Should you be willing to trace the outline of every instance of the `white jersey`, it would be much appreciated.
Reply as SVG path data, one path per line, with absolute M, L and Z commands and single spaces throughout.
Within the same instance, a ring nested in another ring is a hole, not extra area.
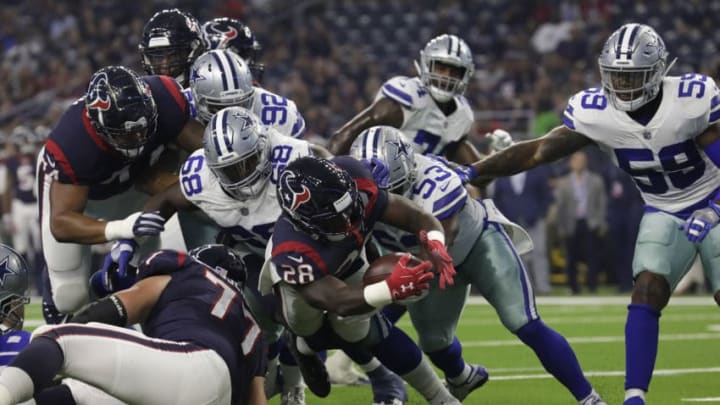
M 455 215 L 459 215 L 459 232 L 449 250 L 455 263 L 461 263 L 467 255 L 477 239 L 483 231 L 484 216 L 482 205 L 469 197 L 461 179 L 456 173 L 439 160 L 431 157 L 416 154 L 416 177 L 410 188 L 408 198 L 425 211 L 431 214 L 441 221 Z M 415 235 L 398 229 L 389 225 L 378 222 L 373 231 L 373 235 L 377 241 L 384 249 L 394 252 L 401 252 L 408 251 L 418 255 L 419 249 L 418 241 Z
M 606 154 L 622 169 L 632 176 L 647 206 L 672 213 L 676 213 L 708 198 L 720 187 L 720 171 L 696 144 L 694 138 L 700 134 L 710 125 L 720 120 L 720 93 L 713 80 L 703 75 L 690 73 L 679 77 L 666 77 L 663 81 L 662 100 L 653 118 L 645 125 L 638 123 L 627 114 L 612 107 L 602 89 L 593 88 L 577 93 L 570 100 L 562 118 L 565 126 L 595 141 Z
M 270 238 L 274 225 L 281 213 L 281 208 L 276 199 L 276 184 L 280 173 L 292 160 L 312 154 L 309 142 L 285 136 L 274 130 L 269 128 L 269 142 L 272 170 L 269 183 L 257 197 L 242 201 L 233 198 L 222 189 L 216 177 L 205 162 L 204 149 L 199 149 L 189 156 L 181 170 L 180 181 L 181 189 L 186 199 L 202 210 L 220 227 L 231 232 L 237 242 L 245 244 L 252 252 L 262 256 Z
M 442 155 L 449 144 L 460 141 L 470 130 L 474 120 L 474 114 L 465 96 L 455 96 L 454 100 L 457 106 L 454 112 L 448 116 L 443 113 L 427 91 L 418 77 L 411 78 L 402 76 L 397 76 L 384 83 L 376 98 L 385 97 L 391 99 L 402 106 L 403 114 L 403 123 L 400 129 L 418 153 Z
M 252 104 L 250 109 L 260 120 L 264 125 L 272 127 L 278 130 L 281 134 L 295 138 L 302 138 L 305 132 L 305 122 L 294 101 L 281 96 L 259 87 L 255 87 Z
M 269 126 L 279 131 L 281 134 L 295 138 L 303 138 L 306 128 L 304 119 L 298 110 L 295 102 L 286 98 L 259 87 L 254 87 L 254 92 L 250 109 L 252 113 L 258 117 L 263 125 Z M 191 90 L 188 88 L 183 90 L 183 94 L 187 97 L 191 118 L 198 119 L 197 105 Z

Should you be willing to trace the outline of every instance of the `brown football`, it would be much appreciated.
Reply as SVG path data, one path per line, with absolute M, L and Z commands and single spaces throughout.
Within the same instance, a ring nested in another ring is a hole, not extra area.
M 397 262 L 405 253 L 391 253 L 381 257 L 372 262 L 363 277 L 364 286 L 385 280 L 392 272 Z M 423 263 L 420 259 L 413 255 L 409 263 L 410 267 Z

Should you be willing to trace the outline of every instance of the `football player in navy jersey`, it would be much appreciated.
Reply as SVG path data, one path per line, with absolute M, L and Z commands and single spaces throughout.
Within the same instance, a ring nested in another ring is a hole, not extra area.
M 55 375 L 59 374 L 91 384 L 125 403 L 140 404 L 266 404 L 263 388 L 264 349 L 260 331 L 246 306 L 240 288 L 246 277 L 244 266 L 238 256 L 222 245 L 200 247 L 188 255 L 177 251 L 165 250 L 154 252 L 139 267 L 140 280 L 132 287 L 95 302 L 74 316 L 71 323 L 37 328 L 32 341 L 0 374 L 0 404 L 13 404 L 28 400 L 50 386 Z M 35 396 L 36 404 L 75 403 L 66 386 L 48 388 L 54 394 Z M 140 322 L 146 335 L 123 327 Z
M 202 146 L 202 137 L 186 128 L 189 118 L 188 104 L 177 82 L 168 76 L 140 76 L 128 68 L 117 66 L 101 68 L 93 75 L 86 95 L 68 108 L 52 131 L 39 155 L 38 176 L 38 194 L 43 249 L 48 268 L 54 303 L 61 313 L 73 312 L 89 301 L 87 280 L 90 274 L 90 244 L 157 234 L 163 228 L 161 216 L 151 213 L 141 213 L 144 199 L 138 191 L 148 194 L 164 189 L 175 180 L 172 167 L 166 167 L 163 152 L 171 142 L 189 152 Z M 132 251 L 135 246 L 133 241 L 125 241 L 121 249 Z M 153 250 L 152 242 L 144 245 Z
M 351 157 L 337 157 L 331 160 L 309 156 L 299 158 L 290 163 L 281 174 L 277 186 L 277 196 L 283 211 L 275 226 L 271 241 L 266 250 L 266 261 L 260 280 L 261 293 L 273 292 L 278 298 L 283 322 L 297 337 L 291 338 L 291 347 L 300 358 L 306 382 L 315 393 L 320 395 L 329 393 L 329 383 L 320 381 L 323 376 L 310 359 L 321 349 L 341 348 L 362 365 L 363 360 L 353 357 L 352 353 L 366 346 L 386 366 L 404 378 L 432 404 L 458 404 L 443 385 L 412 340 L 386 320 L 377 310 L 392 302 L 414 299 L 429 287 L 428 280 L 433 277 L 428 262 L 413 267 L 408 264 L 408 257 L 401 259 L 386 280 L 363 287 L 362 278 L 368 266 L 365 247 L 376 221 L 386 222 L 419 235 L 425 254 L 435 267 L 441 288 L 453 284 L 454 269 L 444 245 L 445 236 L 440 222 L 402 197 L 389 194 L 375 183 L 369 170 Z
M 151 75 L 164 75 L 171 76 L 184 87 L 188 87 L 189 69 L 195 59 L 206 50 L 205 44 L 198 20 L 189 13 L 175 8 L 162 10 L 156 13 L 149 19 L 144 27 L 141 40 L 138 48 L 142 58 L 142 64 L 147 73 Z

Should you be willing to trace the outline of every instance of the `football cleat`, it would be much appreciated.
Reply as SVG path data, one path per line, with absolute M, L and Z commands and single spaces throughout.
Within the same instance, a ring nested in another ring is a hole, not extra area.
M 289 391 L 282 394 L 281 399 L 281 405 L 305 405 L 305 394 L 304 387 L 294 387 Z
M 456 385 L 447 381 L 447 385 L 448 389 L 453 396 L 459 400 L 462 401 L 473 391 L 484 385 L 489 380 L 489 373 L 485 368 L 479 365 L 471 365 L 471 373 L 464 383 Z
M 586 398 L 579 402 L 579 405 L 607 405 L 607 404 L 594 389 L 593 389 L 589 395 Z
M 330 381 L 334 385 L 364 385 L 370 383 L 368 377 L 356 370 L 351 359 L 345 354 L 341 350 L 337 350 L 333 355 L 329 356 L 325 362 L 325 366 L 328 372 Z
M 408 394 L 403 379 L 382 365 L 367 374 L 370 381 L 373 393 L 373 405 L 403 405 L 408 398 Z
M 318 397 L 324 398 L 329 395 L 331 388 L 327 371 L 323 362 L 317 354 L 311 355 L 307 355 L 300 352 L 297 346 L 297 341 L 298 337 L 286 330 L 286 340 L 288 348 L 295 359 L 305 382 L 310 390 Z

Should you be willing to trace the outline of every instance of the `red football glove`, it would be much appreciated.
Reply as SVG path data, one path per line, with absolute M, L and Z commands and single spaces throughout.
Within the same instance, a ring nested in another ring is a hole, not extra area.
M 392 272 L 385 280 L 390 290 L 394 302 L 414 296 L 418 296 L 430 287 L 428 281 L 434 277 L 433 273 L 429 271 L 432 265 L 429 261 L 424 261 L 420 264 L 409 268 L 408 263 L 411 258 L 411 254 L 405 254 L 397 262 Z
M 454 285 L 454 276 L 456 272 L 453 265 L 452 259 L 449 255 L 443 243 L 439 240 L 429 239 L 427 231 L 423 230 L 419 234 L 421 244 L 428 255 L 436 270 L 440 277 L 439 282 L 440 289 L 445 289 L 446 285 Z

